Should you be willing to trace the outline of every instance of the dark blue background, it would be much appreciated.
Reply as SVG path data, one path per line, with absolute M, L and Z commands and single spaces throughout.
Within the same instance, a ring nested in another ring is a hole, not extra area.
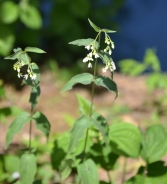
M 167 71 L 167 0 L 126 0 L 124 5 L 119 15 L 116 19 L 119 23 L 121 29 L 115 34 L 111 35 L 115 44 L 115 48 L 113 52 L 113 59 L 116 61 L 127 58 L 132 58 L 137 60 L 142 61 L 146 48 L 156 48 L 158 57 L 159 57 L 161 64 L 161 68 L 163 71 Z

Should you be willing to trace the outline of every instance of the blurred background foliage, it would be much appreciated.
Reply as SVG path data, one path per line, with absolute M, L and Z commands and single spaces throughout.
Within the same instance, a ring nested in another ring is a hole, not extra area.
M 55 59 L 57 60 L 58 66 L 63 67 L 75 65 L 77 61 L 85 55 L 84 50 L 77 47 L 72 47 L 68 45 L 68 42 L 81 38 L 86 38 L 90 37 L 94 38 L 94 31 L 90 27 L 87 20 L 89 18 L 98 25 L 109 28 L 109 29 L 118 30 L 119 26 L 115 20 L 116 16 L 119 12 L 124 3 L 124 0 L 87 0 L 18 0 L 0 0 L 0 60 L 1 64 L 0 69 L 0 77 L 9 81 L 13 80 L 17 76 L 12 75 L 13 71 L 11 66 L 11 62 L 3 60 L 3 58 L 11 53 L 13 48 L 21 47 L 23 49 L 28 46 L 37 47 L 41 48 L 47 52 L 47 54 L 39 56 L 36 58 L 32 57 L 37 63 L 46 65 L 47 61 Z M 7 71 L 9 75 L 5 75 Z

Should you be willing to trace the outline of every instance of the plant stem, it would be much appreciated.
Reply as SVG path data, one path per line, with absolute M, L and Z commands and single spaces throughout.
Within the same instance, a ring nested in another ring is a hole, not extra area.
M 30 120 L 29 133 L 29 153 L 31 153 L 31 147 L 32 133 L 32 120 Z M 32 116 L 32 109 L 31 111 L 31 118 Z
M 107 171 L 107 175 L 109 180 L 109 183 L 112 184 L 112 181 L 111 176 L 109 171 Z
M 124 183 L 126 174 L 126 169 L 127 163 L 127 159 L 128 158 L 124 157 L 123 169 L 122 174 L 122 184 Z

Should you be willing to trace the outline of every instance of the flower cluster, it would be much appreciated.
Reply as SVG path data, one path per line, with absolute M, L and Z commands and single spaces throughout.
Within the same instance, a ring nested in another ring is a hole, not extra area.
M 93 45 L 93 43 L 92 43 L 84 48 L 88 49 L 86 50 L 90 50 L 92 51 L 88 54 L 87 55 L 83 60 L 83 62 L 90 62 L 88 64 L 88 68 L 92 68 L 92 63 L 89 61 L 93 61 L 93 56 L 96 58 L 100 57 L 99 56 L 96 50 Z
M 28 78 L 28 76 L 33 80 L 37 79 L 36 78 L 36 73 L 35 75 L 32 69 L 32 67 L 33 63 L 29 63 L 28 65 L 26 64 L 22 61 L 17 61 L 13 66 L 14 70 L 17 70 L 19 79 L 21 77 L 22 77 L 27 80 Z M 20 70 L 24 65 L 27 65 L 28 67 L 27 72 L 28 73 L 23 75 Z

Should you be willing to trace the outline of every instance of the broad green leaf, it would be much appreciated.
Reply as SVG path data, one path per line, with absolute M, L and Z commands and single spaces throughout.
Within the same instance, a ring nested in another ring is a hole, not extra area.
M 93 80 L 93 75 L 88 73 L 82 73 L 84 74 L 79 74 L 71 78 L 65 85 L 62 89 L 61 92 L 64 92 L 68 90 L 72 89 L 72 88 L 75 84 L 80 83 L 86 85 L 90 84 Z
M 72 167 L 71 166 L 73 162 L 74 161 L 70 159 L 66 159 L 68 160 L 64 160 L 62 163 L 61 162 L 60 169 L 62 180 L 65 180 L 70 174 L 72 170 Z
M 160 125 L 156 124 L 149 127 L 143 135 L 142 142 L 142 146 L 141 155 L 144 160 L 149 163 L 152 163 L 159 160 L 160 159 L 167 153 L 167 141 L 166 136 L 167 138 L 167 133 L 162 125 Z
M 41 131 L 46 136 L 47 140 L 48 140 L 50 132 L 50 124 L 48 120 L 45 115 L 40 112 L 35 112 L 32 117 L 34 120 L 36 124 L 37 129 Z
M 96 32 L 100 32 L 101 30 L 101 28 L 100 28 L 93 23 L 94 22 L 90 22 L 92 21 L 88 18 L 88 20 L 91 26 Z
M 153 184 L 151 183 L 146 183 L 146 177 L 142 175 L 136 175 L 136 176 L 131 178 L 127 181 L 123 184 Z
M 98 174 L 96 164 L 90 159 L 87 160 L 79 165 L 78 166 L 77 168 L 80 179 L 81 179 L 81 183 L 84 184 L 99 184 Z
M 20 18 L 23 23 L 28 27 L 33 29 L 37 29 L 41 28 L 42 24 L 42 18 L 39 11 L 36 7 L 29 4 L 26 5 L 26 6 L 20 9 Z
M 108 145 L 109 143 L 109 128 L 107 123 L 104 117 L 98 113 L 96 112 L 94 112 L 91 117 L 92 122 L 95 128 L 100 131 L 100 132 L 102 136 L 103 142 Z
M 61 162 L 65 159 L 67 151 L 68 151 L 68 148 L 70 140 L 70 134 L 68 132 L 61 134 L 56 140 L 55 138 L 54 146 L 52 150 L 51 157 L 51 162 L 53 169 L 58 170 L 60 168 L 61 164 Z
M 12 50 L 15 39 L 15 36 L 13 32 L 10 27 L 5 26 L 1 25 L 0 34 L 0 54 L 4 56 L 8 55 L 11 50 Z
M 119 97 L 118 96 L 118 93 L 117 86 L 115 82 L 109 78 L 105 76 L 97 76 L 94 81 L 97 86 L 101 86 L 107 89 L 108 89 L 109 92 L 115 92 L 116 94 L 115 98 Z
M 36 163 L 36 159 L 34 155 L 33 154 L 25 153 L 27 154 L 23 154 L 20 159 L 20 183 L 23 184 L 32 184 L 36 173 L 37 168 Z
M 99 43 L 93 39 L 89 38 L 87 39 L 80 39 L 70 42 L 69 44 L 80 46 L 87 46 L 91 44 L 97 49 L 98 49 L 99 45 Z
M 5 169 L 8 173 L 13 174 L 14 172 L 18 172 L 19 170 L 19 158 L 17 156 L 13 155 L 6 155 L 4 158 L 4 163 Z
M 21 53 L 24 51 L 20 50 L 16 52 L 12 55 L 6 57 L 3 59 L 9 59 L 14 60 L 20 58 L 21 58 Z
M 91 105 L 90 101 L 87 100 L 80 95 L 78 94 L 77 93 L 77 97 L 79 109 L 81 114 L 84 115 L 89 116 L 90 115 L 90 111 Z
M 8 24 L 12 23 L 17 20 L 19 13 L 18 4 L 17 6 L 14 2 L 10 1 L 5 1 L 7 2 L 3 2 L 0 7 L 0 17 L 3 23 Z
M 29 64 L 31 62 L 31 58 L 29 56 L 26 52 L 23 52 L 20 54 L 20 58 L 18 58 L 26 64 Z
M 141 134 L 138 128 L 131 124 L 122 122 L 120 123 L 116 123 L 112 125 L 111 125 L 109 133 L 110 139 L 111 142 L 115 144 L 115 147 L 112 143 L 114 151 L 120 155 L 119 150 L 123 152 L 128 156 L 131 157 L 136 158 L 138 157 L 141 145 Z
M 115 33 L 117 31 L 106 29 L 102 29 L 107 33 Z
M 81 140 L 84 136 L 86 132 L 87 129 L 92 125 L 91 121 L 88 117 L 84 116 L 81 116 L 80 118 L 76 120 L 72 129 L 70 133 L 71 134 L 69 148 L 68 147 L 68 151 L 69 155 L 77 146 L 80 139 Z
M 26 52 L 30 52 L 41 53 L 47 53 L 41 49 L 34 47 L 26 47 L 25 50 Z
M 40 95 L 40 87 L 38 86 L 36 87 L 31 88 L 31 92 L 29 101 L 31 104 L 31 111 L 33 111 L 37 103 L 38 98 Z
M 30 121 L 30 114 L 26 112 L 22 112 L 21 114 L 17 116 L 13 122 L 12 122 L 7 131 L 6 138 L 6 149 L 7 149 L 13 138 L 16 134 L 20 132 L 25 124 Z

